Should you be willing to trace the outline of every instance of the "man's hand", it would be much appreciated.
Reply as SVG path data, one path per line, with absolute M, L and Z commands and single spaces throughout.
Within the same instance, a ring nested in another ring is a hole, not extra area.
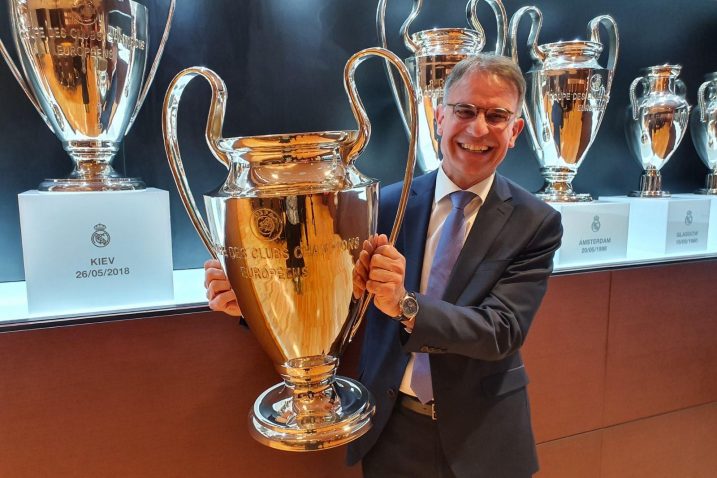
M 236 296 L 223 270 L 219 261 L 213 259 L 204 262 L 205 276 L 205 280 L 204 285 L 207 290 L 207 295 L 209 307 L 213 310 L 225 313 L 234 316 L 241 316 L 242 314 L 237 302 Z
M 361 250 L 358 260 L 354 266 L 353 275 L 353 297 L 358 300 L 362 296 L 366 289 L 366 283 L 369 278 L 370 261 L 376 246 L 377 235 L 373 235 L 363 242 L 362 252 Z
M 404 256 L 400 254 L 394 246 L 388 244 L 387 236 L 383 234 L 375 238 L 373 253 L 370 258 L 368 280 L 366 284 L 366 291 L 375 294 L 374 301 L 375 306 L 388 316 L 395 317 L 400 314 L 399 302 L 406 292 L 404 284 L 406 262 Z

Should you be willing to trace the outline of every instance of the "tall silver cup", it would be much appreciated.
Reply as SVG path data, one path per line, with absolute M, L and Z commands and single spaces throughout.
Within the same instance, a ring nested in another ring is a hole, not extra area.
M 46 179 L 38 189 L 48 191 L 87 191 L 144 189 L 144 183 L 136 178 L 123 178 L 110 166 L 122 140 L 134 121 L 151 85 L 168 36 L 175 7 L 175 0 L 171 0 L 164 32 L 149 74 L 144 78 L 149 43 L 147 7 L 132 0 L 9 0 L 12 30 L 24 77 L 16 66 L 4 45 L 0 41 L 0 50 L 12 73 L 45 122 L 61 141 L 74 163 L 74 169 L 68 178 L 60 179 Z
M 537 7 L 527 6 L 518 10 L 511 19 L 510 27 L 511 52 L 514 62 L 518 62 L 517 40 L 518 26 L 523 15 L 528 14 L 532 22 L 527 45 L 534 65 L 526 75 L 527 93 L 523 110 L 532 148 L 539 162 L 545 185 L 536 195 L 547 201 L 569 202 L 592 201 L 591 195 L 575 193 L 571 183 L 598 132 L 609 98 L 619 46 L 619 39 L 617 26 L 613 18 L 607 15 L 595 17 L 588 23 L 588 41 L 573 40 L 538 45 L 538 38 L 542 24 L 542 13 Z M 600 24 L 607 29 L 609 37 L 609 49 L 607 67 L 603 68 L 598 62 L 603 46 L 599 34 Z
M 693 110 L 690 125 L 692 140 L 700 158 L 710 171 L 706 178 L 705 187 L 696 191 L 696 193 L 713 195 L 717 194 L 717 72 L 706 74 L 705 79 L 698 91 L 698 107 Z
M 628 144 L 633 155 L 645 171 L 641 177 L 640 190 L 631 192 L 629 196 L 642 197 L 669 197 L 670 193 L 662 189 L 661 169 L 669 160 L 681 142 L 687 130 L 690 108 L 686 98 L 686 85 L 678 77 L 681 71 L 681 65 L 665 65 L 647 67 L 641 76 L 634 79 L 630 87 L 630 104 L 628 108 L 625 129 Z M 638 91 L 642 85 L 642 95 Z
M 440 163 L 439 138 L 437 134 L 436 111 L 443 100 L 443 92 L 445 80 L 457 63 L 466 58 L 481 53 L 486 43 L 486 34 L 477 17 L 477 6 L 480 0 L 469 0 L 466 6 L 467 17 L 470 28 L 437 28 L 421 31 L 414 34 L 409 33 L 410 26 L 418 15 L 424 0 L 413 0 L 412 11 L 401 27 L 400 33 L 411 56 L 405 59 L 418 99 L 418 160 L 419 168 L 424 172 L 437 169 Z M 503 55 L 506 40 L 507 20 L 506 13 L 501 0 L 486 0 L 493 10 L 496 19 L 497 33 L 495 54 Z M 393 72 L 387 64 L 386 71 L 394 99 L 401 113 L 404 125 L 408 131 L 407 109 L 405 92 L 400 92 Z M 388 48 L 386 35 L 385 14 L 387 0 L 379 0 L 376 17 L 377 29 L 380 45 L 384 48 Z
M 344 72 L 344 84 L 359 126 L 358 131 L 334 131 L 231 138 L 221 137 L 227 96 L 225 84 L 215 72 L 199 66 L 182 71 L 173 79 L 165 98 L 163 121 L 165 146 L 173 176 L 187 212 L 209 252 L 221 262 L 251 330 L 285 381 L 265 391 L 256 401 L 248 417 L 251 436 L 270 447 L 292 451 L 306 451 L 337 447 L 368 432 L 375 407 L 367 389 L 355 380 L 336 375 L 339 358 L 358 327 L 370 297 L 352 298 L 352 273 L 364 240 L 377 231 L 378 182 L 361 174 L 353 164 L 370 139 L 370 124 L 357 92 L 353 74 L 359 64 L 371 55 L 384 58 L 397 68 L 408 93 L 408 114 L 411 136 L 402 197 L 389 241 L 393 243 L 403 218 L 415 162 L 416 102 L 408 73 L 398 57 L 378 47 L 361 51 L 350 58 Z M 206 140 L 214 156 L 230 171 L 221 189 L 203 198 L 208 219 L 205 223 L 195 203 L 184 170 L 177 137 L 177 117 L 180 98 L 188 82 L 200 75 L 211 84 L 213 97 L 206 129 Z

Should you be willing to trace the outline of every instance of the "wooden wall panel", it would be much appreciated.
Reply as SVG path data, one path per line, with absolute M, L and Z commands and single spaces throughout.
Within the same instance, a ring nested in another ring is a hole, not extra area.
M 344 467 L 344 448 L 316 453 L 297 454 L 273 450 L 256 443 L 247 432 L 247 413 L 257 394 L 280 379 L 252 336 L 233 319 L 215 314 L 199 314 L 0 334 L 0 476 L 16 478 L 59 477 L 211 477 L 266 476 L 271 469 L 271 476 L 360 477 L 359 467 Z
M 714 342 L 717 335 L 717 307 L 714 300 L 715 278 L 717 274 L 717 262 L 708 262 L 632 269 L 613 272 L 610 312 L 609 344 L 606 376 L 605 425 L 611 425 L 717 400 L 717 347 Z
M 717 401 L 713 403 L 608 428 L 603 431 L 602 477 L 607 478 L 714 478 L 717 474 Z
M 537 441 L 542 442 L 600 428 L 602 423 L 607 326 L 610 280 L 610 272 L 551 277 L 547 295 L 531 329 L 523 354 L 531 382 L 529 390 L 532 407 L 534 429 Z
M 601 451 L 602 445 L 602 431 L 599 430 L 539 444 L 537 448 L 539 457 L 540 471 L 533 478 L 600 478 Z

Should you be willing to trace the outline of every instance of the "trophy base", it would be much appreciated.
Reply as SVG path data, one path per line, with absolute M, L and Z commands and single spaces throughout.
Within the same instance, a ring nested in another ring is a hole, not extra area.
M 648 198 L 669 198 L 672 196 L 670 192 L 661 190 L 655 191 L 633 191 L 628 194 L 629 197 Z
M 695 194 L 704 195 L 717 195 L 717 189 L 713 189 L 701 188 L 703 189 L 699 189 L 694 192 Z
M 371 427 L 370 417 L 375 413 L 375 406 L 371 395 L 363 385 L 356 381 L 345 377 L 337 376 L 332 385 L 341 404 L 335 410 L 324 416 L 306 417 L 297 421 L 297 415 L 292 410 L 293 392 L 283 383 L 277 384 L 264 392 L 256 401 L 249 415 L 250 424 L 249 428 L 253 438 L 263 444 L 272 448 L 288 451 L 312 451 L 333 448 L 350 442 L 366 433 Z
M 52 179 L 46 179 L 39 185 L 38 190 L 48 192 L 77 192 L 100 191 L 129 191 L 146 189 L 145 183 L 138 178 L 105 177 L 107 178 L 88 179 L 78 178 Z
M 568 193 L 560 192 L 539 192 L 535 194 L 535 195 L 544 201 L 549 202 L 564 202 L 568 203 L 585 202 L 590 202 L 594 199 L 588 194 L 579 194 L 572 192 Z
M 594 199 L 588 194 L 582 193 L 580 194 L 575 192 L 572 185 L 572 181 L 576 174 L 576 170 L 565 167 L 550 166 L 541 168 L 540 170 L 545 182 L 542 188 L 534 194 L 545 202 L 560 202 L 567 203 L 590 202 Z

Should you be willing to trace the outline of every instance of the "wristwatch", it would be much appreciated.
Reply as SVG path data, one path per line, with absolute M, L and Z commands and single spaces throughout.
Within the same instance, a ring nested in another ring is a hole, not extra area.
M 406 321 L 415 318 L 418 313 L 419 308 L 415 293 L 411 292 L 407 292 L 399 301 L 399 305 L 400 313 L 395 319 L 399 321 Z

